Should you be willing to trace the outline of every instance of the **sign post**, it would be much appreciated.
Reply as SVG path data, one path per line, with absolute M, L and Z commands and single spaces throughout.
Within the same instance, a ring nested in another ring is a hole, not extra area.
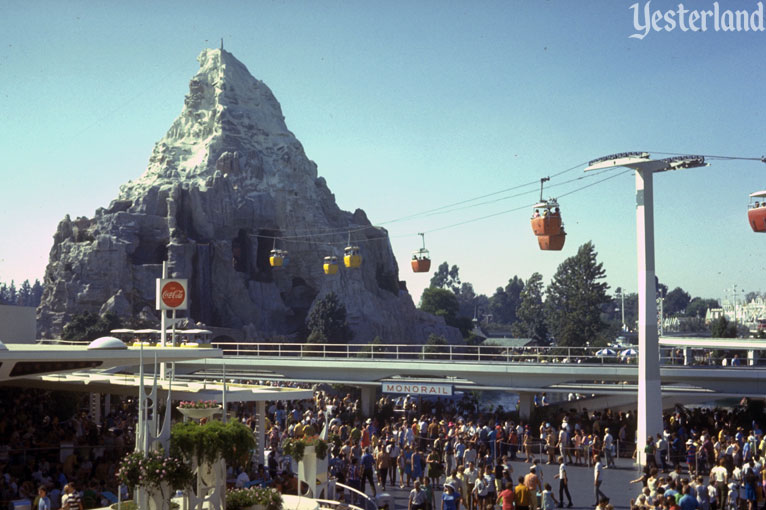
M 172 326 L 172 343 L 175 344 L 176 310 L 187 310 L 187 279 L 175 279 L 161 278 L 156 280 L 156 304 L 157 310 L 161 311 L 161 344 L 164 348 L 166 344 L 167 322 L 167 310 L 172 311 L 172 318 L 170 322 Z
M 172 311 L 172 317 L 170 321 L 172 328 L 171 344 L 175 347 L 175 329 L 177 320 L 176 315 L 176 310 L 186 310 L 188 306 L 187 291 L 187 279 L 168 278 L 167 273 L 167 262 L 163 262 L 162 271 L 162 278 L 156 279 L 156 309 L 161 312 L 161 346 L 164 348 L 167 342 L 167 328 L 168 322 L 167 313 L 168 309 Z M 162 363 L 160 371 L 164 379 L 166 373 L 164 363 Z

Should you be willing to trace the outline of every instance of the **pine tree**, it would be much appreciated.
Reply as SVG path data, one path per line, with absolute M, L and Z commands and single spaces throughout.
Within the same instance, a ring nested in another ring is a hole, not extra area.
M 588 242 L 580 247 L 576 255 L 565 260 L 558 268 L 547 290 L 546 308 L 546 317 L 550 331 L 560 346 L 585 346 L 586 344 L 597 345 L 604 342 L 602 335 L 607 326 L 601 319 L 602 306 L 610 302 L 606 292 L 609 284 L 602 282 L 606 275 L 602 264 L 596 261 L 597 254 L 592 243 Z
M 32 288 L 29 282 L 29 280 L 25 280 L 20 287 L 18 293 L 17 304 L 21 306 L 32 306 Z
M 32 299 L 31 306 L 37 307 L 40 305 L 44 289 L 39 280 L 36 278 L 31 290 L 32 295 Z
M 18 295 L 14 280 L 10 280 L 12 281 L 8 287 L 7 298 L 7 303 L 11 305 L 16 305 L 17 303 Z
M 313 343 L 334 343 L 338 344 L 347 343 L 351 340 L 353 335 L 348 325 L 346 318 L 346 309 L 334 292 L 330 292 L 324 297 L 315 303 L 307 319 L 306 325 L 309 332 L 307 341 Z
M 535 272 L 530 277 L 524 285 L 519 296 L 519 303 L 516 313 L 517 320 L 513 323 L 511 331 L 515 337 L 522 338 L 531 338 L 538 344 L 542 344 L 547 343 L 548 332 L 545 320 L 544 305 L 542 297 L 543 291 L 542 274 Z

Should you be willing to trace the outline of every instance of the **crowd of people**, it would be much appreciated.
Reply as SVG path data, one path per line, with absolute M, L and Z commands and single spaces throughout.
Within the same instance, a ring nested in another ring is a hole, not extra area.
M 339 482 L 375 497 L 377 491 L 373 476 L 383 491 L 387 485 L 411 488 L 410 507 L 436 509 L 435 494 L 441 492 L 443 498 L 438 508 L 460 506 L 469 510 L 486 510 L 515 501 L 512 506 L 524 509 L 551 508 L 552 504 L 562 505 L 565 495 L 570 508 L 573 504 L 568 489 L 567 465 L 596 465 L 603 454 L 608 466 L 614 466 L 614 457 L 618 454 L 617 441 L 611 430 L 619 430 L 619 437 L 627 442 L 627 434 L 634 421 L 629 413 L 595 412 L 561 413 L 555 426 L 549 421 L 530 423 L 512 419 L 516 415 L 499 408 L 480 413 L 475 402 L 468 400 L 427 402 L 418 409 L 417 400 L 408 396 L 398 403 L 384 396 L 377 404 L 375 417 L 355 422 L 354 410 L 359 403 L 349 396 L 333 397 L 319 393 L 310 409 L 293 409 L 292 425 L 278 404 L 268 410 L 274 424 L 270 433 L 272 445 L 276 449 L 279 439 L 303 435 L 308 425 L 312 432 L 326 426 L 335 446 L 331 451 L 330 472 Z M 558 465 L 559 498 L 543 480 L 538 468 L 542 462 Z M 515 479 L 512 461 L 530 463 L 528 472 Z
M 67 508 L 67 490 L 77 495 L 87 509 L 106 505 L 116 490 L 115 473 L 122 455 L 133 449 L 135 442 L 133 431 L 137 410 L 132 400 L 124 400 L 99 423 L 95 423 L 84 408 L 83 394 L 53 393 L 39 390 L 6 388 L 0 390 L 0 405 L 5 411 L 0 416 L 0 506 L 6 509 L 11 501 L 27 499 L 34 502 L 40 499 L 40 489 L 44 489 L 51 509 Z
M 579 501 L 577 505 L 609 508 L 601 487 L 604 469 L 614 468 L 616 457 L 635 455 L 635 414 L 610 411 L 566 411 L 543 405 L 533 411 L 534 420 L 519 421 L 517 412 L 500 408 L 480 409 L 475 400 L 434 400 L 381 397 L 370 418 L 362 418 L 359 397 L 318 389 L 312 401 L 271 401 L 267 407 L 266 459 L 255 459 L 242 473 L 229 473 L 240 486 L 253 480 L 291 492 L 299 489 L 282 446 L 286 439 L 327 434 L 330 447 L 328 464 L 330 476 L 348 489 L 338 497 L 350 503 L 363 503 L 362 494 L 372 498 L 392 487 L 409 490 L 409 510 L 493 510 L 497 505 L 506 510 L 547 510 L 573 504 L 569 488 L 569 469 L 592 469 L 595 501 Z M 61 496 L 67 486 L 86 508 L 105 506 L 119 491 L 115 477 L 122 456 L 134 448 L 135 400 L 122 399 L 96 424 L 81 404 L 65 419 L 61 418 L 62 396 L 42 390 L 0 390 L 0 405 L 15 412 L 0 415 L 0 506 L 21 498 L 49 503 L 40 510 L 57 510 L 69 502 Z M 679 409 L 665 415 L 664 433 L 642 442 L 641 451 L 648 460 L 644 474 L 633 482 L 643 486 L 630 503 L 635 509 L 704 510 L 756 510 L 758 500 L 766 491 L 766 469 L 762 469 L 766 443 L 758 422 L 764 411 L 741 406 L 735 409 Z M 237 418 L 255 430 L 258 421 L 251 405 L 233 405 Z M 550 465 L 557 474 L 544 481 L 542 465 Z M 693 507 L 686 496 L 693 497 L 699 506 Z
M 763 419 L 763 409 L 759 406 L 755 409 L 741 406 L 734 411 L 697 409 L 669 417 L 663 433 L 646 439 L 643 451 L 648 461 L 641 476 L 631 482 L 643 484 L 640 493 L 631 500 L 631 507 L 640 510 L 650 509 L 689 510 L 756 510 L 766 499 L 766 443 L 759 419 Z

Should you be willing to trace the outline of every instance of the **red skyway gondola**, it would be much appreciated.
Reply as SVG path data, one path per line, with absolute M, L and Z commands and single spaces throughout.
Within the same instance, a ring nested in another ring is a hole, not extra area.
M 556 199 L 542 200 L 543 187 L 543 183 L 550 178 L 541 178 L 541 197 L 540 202 L 534 205 L 533 215 L 531 219 L 531 224 L 534 234 L 537 236 L 538 244 L 541 250 L 549 251 L 560 251 L 564 246 L 566 234 L 564 230 L 559 206 Z
M 750 194 L 750 202 L 748 212 L 748 220 L 753 231 L 756 232 L 766 232 L 766 191 L 759 191 Z

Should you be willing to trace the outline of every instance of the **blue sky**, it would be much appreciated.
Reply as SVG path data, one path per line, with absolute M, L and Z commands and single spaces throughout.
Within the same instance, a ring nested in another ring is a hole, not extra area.
M 530 210 L 524 209 L 448 229 L 442 227 L 534 203 L 535 193 L 448 213 L 387 224 L 394 219 L 526 183 L 609 153 L 638 150 L 755 157 L 766 153 L 764 136 L 766 32 L 651 32 L 642 40 L 634 39 L 632 1 L 362 2 L 340 1 L 155 2 L 5 1 L 0 4 L 0 240 L 0 281 L 42 278 L 56 225 L 66 215 L 89 216 L 116 197 L 119 185 L 142 174 L 152 149 L 179 113 L 201 50 L 221 43 L 272 89 L 282 106 L 288 124 L 345 210 L 364 209 L 372 222 L 388 227 L 401 272 L 416 300 L 430 277 L 409 272 L 409 253 L 421 245 L 417 232 L 424 232 L 435 263 L 458 264 L 462 279 L 488 295 L 515 274 L 525 279 L 538 270 L 548 282 L 559 264 L 585 242 L 593 240 L 611 285 L 636 290 L 635 194 L 633 174 L 626 174 L 560 199 L 569 237 L 563 252 L 540 252 L 528 223 Z M 657 273 L 662 282 L 705 297 L 724 297 L 724 289 L 766 290 L 765 235 L 752 234 L 745 219 L 748 193 L 766 188 L 766 165 L 752 161 L 713 161 L 710 167 L 655 176 Z M 547 195 L 556 196 L 596 181 L 598 177 L 553 187 Z M 720 9 L 757 9 L 757 2 L 720 1 Z M 551 185 L 583 175 L 583 166 L 551 181 Z M 678 3 L 654 0 L 651 10 L 677 9 Z M 712 9 L 713 1 L 686 2 L 689 9 Z

